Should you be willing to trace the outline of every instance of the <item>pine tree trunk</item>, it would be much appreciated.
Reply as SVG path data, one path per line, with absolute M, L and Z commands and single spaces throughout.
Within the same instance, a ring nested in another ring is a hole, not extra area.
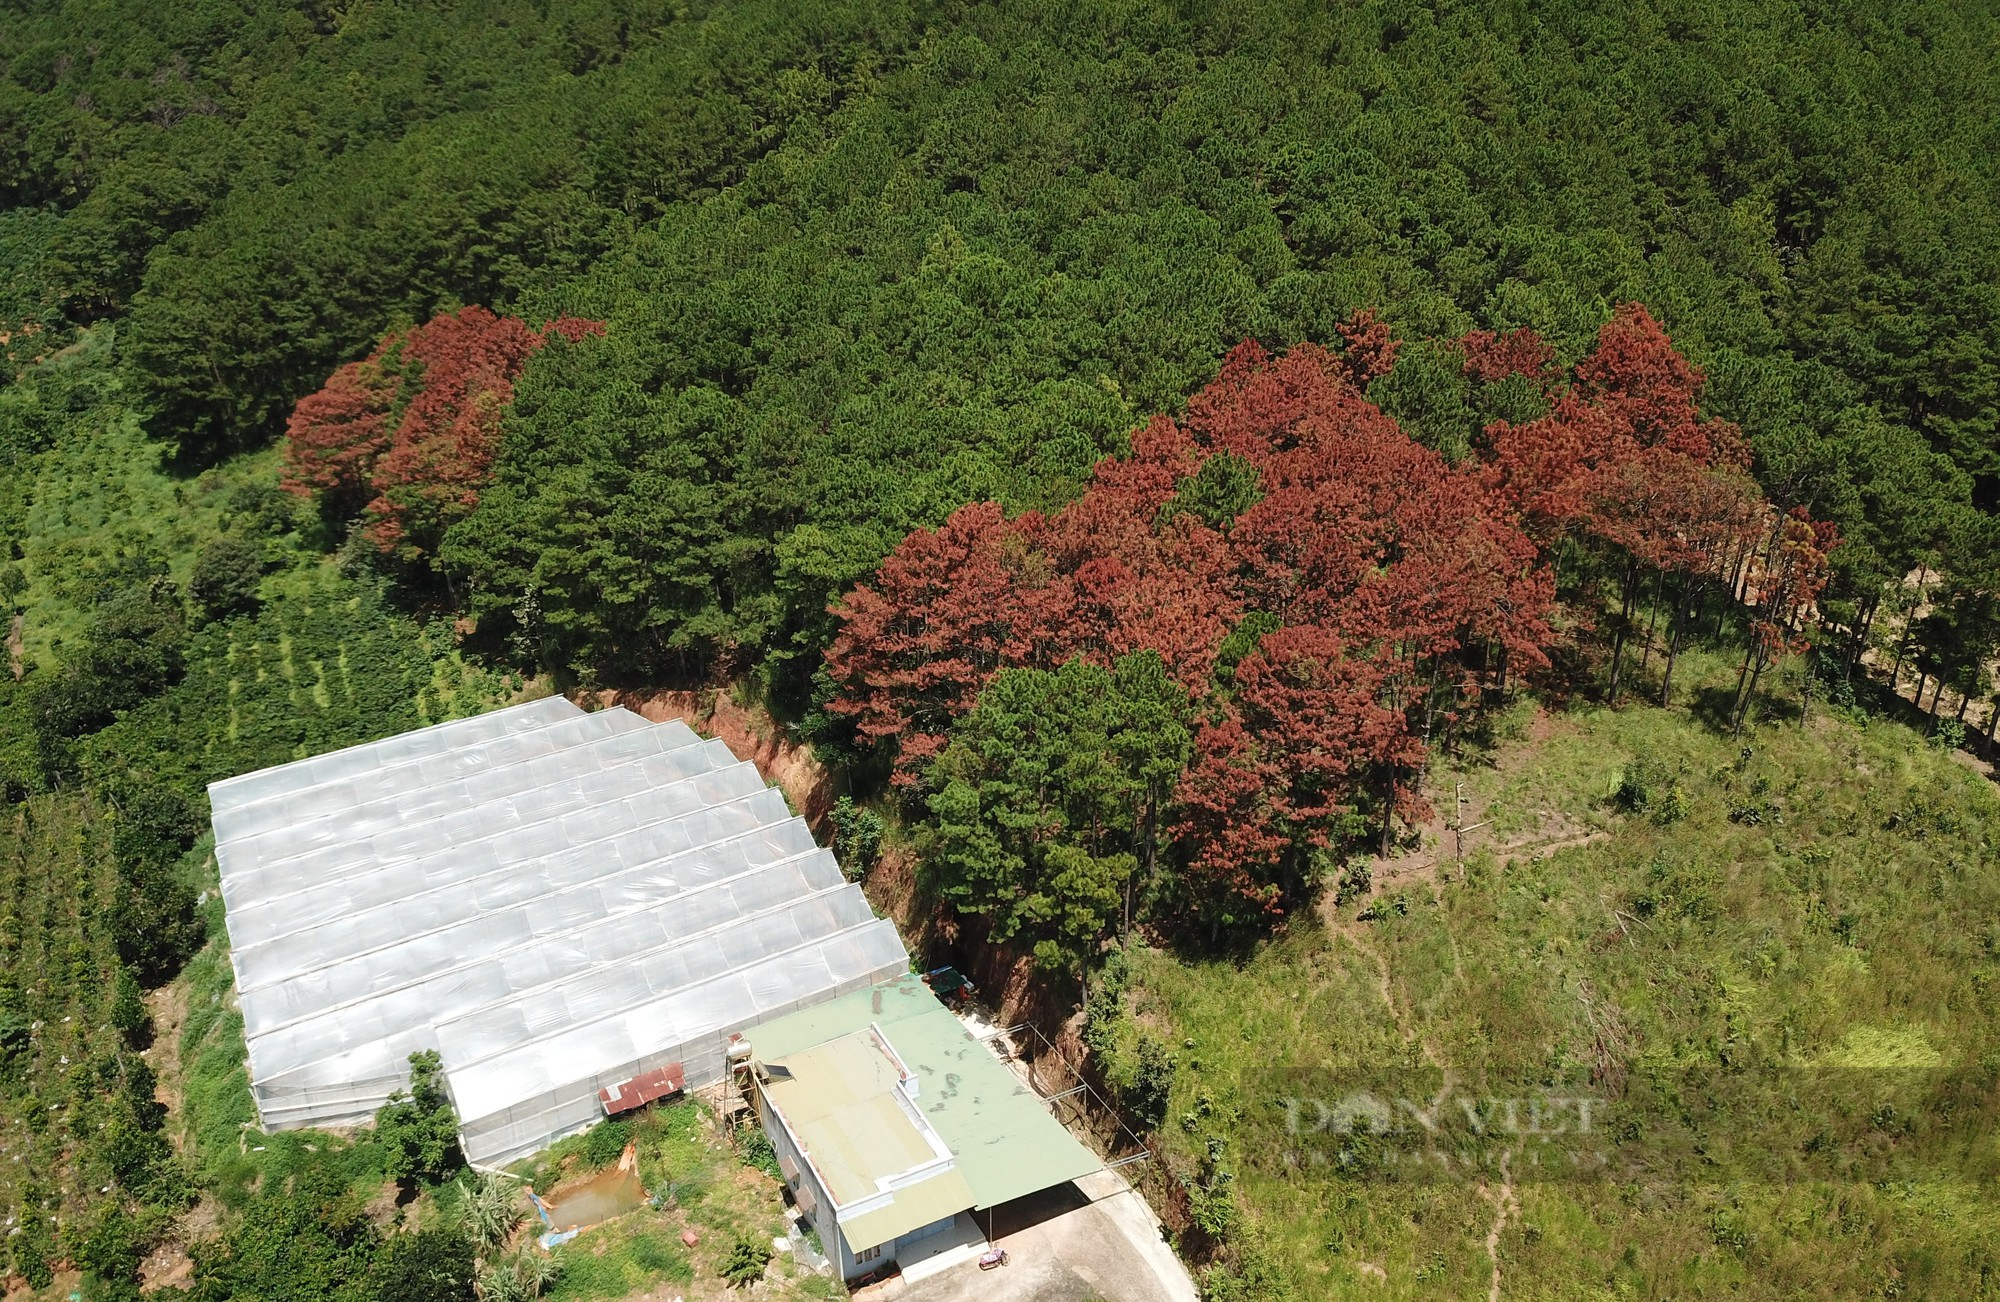
M 1732 737 L 1740 733 L 1746 696 L 1745 686 L 1748 679 L 1752 660 L 1758 658 L 1754 644 L 1746 652 L 1745 658 L 1739 670 L 1739 677 L 1732 708 Z
M 1659 703 L 1664 709 L 1670 706 L 1671 682 L 1677 662 L 1677 657 L 1689 621 L 1693 618 L 1692 603 L 1700 587 L 1692 576 L 1684 576 L 1681 591 L 1677 598 L 1675 619 L 1670 623 L 1668 646 Z
M 1639 583 L 1638 565 L 1636 559 L 1629 562 L 1623 589 L 1620 616 L 1614 642 L 1614 652 L 1606 703 L 1615 705 L 1618 697 L 1622 665 L 1622 658 Z
M 1845 661 L 1844 678 L 1851 679 L 1854 671 L 1864 655 L 1868 636 L 1872 630 L 1872 624 L 1880 607 L 1881 595 L 1879 591 L 1866 601 L 1857 619 Z
M 1396 784 L 1397 765 L 1391 764 L 1385 794 L 1385 807 L 1380 842 L 1380 855 L 1386 859 L 1389 853 L 1394 812 L 1394 795 Z
M 1741 729 L 1747 721 L 1747 716 L 1765 668 L 1764 656 L 1754 655 L 1755 662 L 1747 689 L 1744 694 L 1739 709 L 1732 736 L 1740 735 Z
M 1643 673 L 1648 664 L 1651 650 L 1653 646 L 1660 606 L 1660 601 L 1664 586 L 1665 570 L 1656 571 L 1655 586 L 1647 631 L 1640 662 L 1637 671 Z
M 1435 655 L 1432 659 L 1432 668 L 1426 692 L 1425 707 L 1424 742 L 1428 749 L 1432 738 L 1435 720 L 1435 695 L 1442 657 Z

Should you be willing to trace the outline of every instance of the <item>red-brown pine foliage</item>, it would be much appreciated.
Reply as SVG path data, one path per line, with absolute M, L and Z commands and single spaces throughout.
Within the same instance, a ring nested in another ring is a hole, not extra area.
M 993 503 L 962 507 L 940 529 L 914 532 L 836 611 L 842 626 L 826 662 L 840 691 L 828 708 L 851 718 L 863 740 L 897 745 L 897 781 L 913 784 L 992 674 L 1012 666 L 1052 668 L 1077 655 L 1105 665 L 1128 652 L 1150 648 L 1206 704 L 1194 762 L 1179 787 L 1177 837 L 1190 848 L 1189 879 L 1214 906 L 1236 914 L 1279 905 L 1278 875 L 1287 855 L 1325 843 L 1333 818 L 1369 789 L 1416 815 L 1407 780 L 1423 762 L 1415 682 L 1437 658 L 1502 643 L 1531 664 L 1547 639 L 1551 588 L 1545 566 L 1477 468 L 1457 469 L 1409 438 L 1360 391 L 1394 346 L 1375 322 L 1358 320 L 1342 358 L 1305 344 L 1276 359 L 1252 342 L 1235 349 L 1180 423 L 1158 416 L 1134 436 L 1131 454 L 1101 462 L 1083 496 L 1060 512 L 1007 519 Z M 1229 522 L 1166 508 L 1210 457 L 1239 456 L 1256 469 L 1261 497 Z M 1236 667 L 1230 691 L 1216 688 L 1216 655 L 1232 629 L 1253 609 L 1281 621 Z
M 288 449 L 282 487 L 302 497 L 321 492 L 352 503 L 364 500 L 370 488 L 373 464 L 390 442 L 389 416 L 401 386 L 401 374 L 384 363 L 388 342 L 368 359 L 340 366 L 322 389 L 298 402 L 288 424 Z
M 1282 894 L 1271 870 L 1291 848 L 1271 796 L 1269 773 L 1240 718 L 1227 706 L 1196 729 L 1194 757 L 1176 793 L 1177 818 L 1170 831 L 1179 843 L 1190 848 L 1182 877 L 1185 894 L 1211 918 L 1282 912 Z
M 285 486 L 296 493 L 326 493 L 342 504 L 366 499 L 367 535 L 381 550 L 415 560 L 429 555 L 449 524 L 469 512 L 490 475 L 500 415 L 511 400 L 514 381 L 527 359 L 554 335 L 574 342 L 603 331 L 602 323 L 563 317 L 538 332 L 517 318 L 501 317 L 480 306 L 469 306 L 385 338 L 366 360 L 341 367 L 321 391 L 299 402 L 290 422 Z
M 1464 359 L 1464 374 L 1482 383 L 1494 383 L 1519 374 L 1542 385 L 1556 379 L 1555 352 L 1533 329 L 1523 328 L 1505 332 L 1476 330 L 1469 332 L 1458 341 L 1458 348 Z
M 1184 885 L 1212 918 L 1280 908 L 1286 865 L 1324 843 L 1362 795 L 1410 820 L 1427 815 L 1416 788 L 1430 737 L 1500 664 L 1519 671 L 1547 665 L 1555 593 L 1548 549 L 1572 531 L 1627 550 L 1637 563 L 1690 572 L 1713 568 L 1759 520 L 1739 432 L 1699 414 L 1701 379 L 1642 306 L 1622 306 L 1588 357 L 1566 377 L 1532 331 L 1471 335 L 1461 342 L 1467 375 L 1484 383 L 1523 374 L 1550 396 L 1550 411 L 1537 421 L 1492 426 L 1480 459 L 1456 467 L 1410 438 L 1365 396 L 1364 387 L 1392 364 L 1397 343 L 1370 313 L 1343 325 L 1341 355 L 1307 343 L 1274 358 L 1253 341 L 1235 348 L 1180 422 L 1158 415 L 1134 435 L 1130 454 L 1101 461 L 1082 497 L 1056 514 L 1008 518 L 991 502 L 963 507 L 938 529 L 916 531 L 834 611 L 842 624 L 825 662 L 838 690 L 828 710 L 850 718 L 863 741 L 896 747 L 896 781 L 913 785 L 992 675 L 1007 667 L 1053 668 L 1077 655 L 1104 665 L 1133 650 L 1154 649 L 1199 702 L 1195 755 L 1178 787 L 1173 831 L 1185 854 Z M 1206 497 L 1169 509 L 1212 459 L 1227 453 L 1256 470 L 1256 497 L 1224 521 Z M 1251 611 L 1278 622 L 1225 675 L 1216 672 L 1223 642 Z
M 848 689 L 836 708 L 853 718 L 857 733 L 866 743 L 900 742 L 900 771 L 912 772 L 940 749 L 953 720 L 969 711 L 986 682 L 1001 668 L 1035 663 L 1035 626 L 1056 598 L 1045 592 L 1051 576 L 1045 559 L 1037 553 L 1043 520 L 1033 512 L 1008 522 L 997 503 L 977 503 L 957 510 L 938 530 L 917 529 L 883 562 L 872 584 L 855 589 L 841 608 L 843 663 Z
M 1544 543 L 1574 527 L 1631 550 L 1647 564 L 1662 564 L 1666 544 L 1649 544 L 1647 538 L 1664 538 L 1681 529 L 1660 514 L 1708 493 L 1697 485 L 1712 472 L 1739 473 L 1747 466 L 1747 451 L 1739 430 L 1729 423 L 1701 417 L 1698 405 L 1704 377 L 1673 348 L 1666 334 L 1642 305 L 1624 304 L 1600 332 L 1596 347 L 1575 369 L 1573 380 L 1542 418 L 1518 426 L 1500 422 L 1487 430 L 1488 484 L 1519 512 L 1533 534 Z M 1490 346 L 1477 340 L 1467 345 L 1468 366 Z M 1689 506 L 1682 515 L 1700 514 Z
M 1365 390 L 1372 380 L 1389 373 L 1401 343 L 1394 338 L 1387 323 L 1379 321 L 1373 309 L 1364 309 L 1336 328 L 1347 346 L 1341 360 L 1346 377 L 1356 389 Z

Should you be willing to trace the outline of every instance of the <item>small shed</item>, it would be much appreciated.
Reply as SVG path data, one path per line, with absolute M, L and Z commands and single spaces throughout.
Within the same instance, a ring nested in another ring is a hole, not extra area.
M 661 1099 L 682 1092 L 685 1088 L 685 1074 L 683 1063 L 673 1062 L 641 1074 L 631 1079 L 599 1090 L 599 1100 L 607 1117 L 620 1115 Z

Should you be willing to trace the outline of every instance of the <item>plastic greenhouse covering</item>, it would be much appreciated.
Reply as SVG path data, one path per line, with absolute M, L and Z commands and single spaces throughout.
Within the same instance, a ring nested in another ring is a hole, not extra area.
M 504 1165 L 600 1118 L 597 1091 L 670 1061 L 683 1062 L 690 1087 L 722 1079 L 728 1036 L 756 1022 L 907 971 L 904 945 L 750 764 L 677 722 L 655 725 L 619 708 L 590 713 L 556 697 L 217 782 L 209 790 L 253 1094 L 266 1129 L 361 1122 L 407 1081 L 407 1057 L 419 1049 L 439 1052 L 471 1160 Z

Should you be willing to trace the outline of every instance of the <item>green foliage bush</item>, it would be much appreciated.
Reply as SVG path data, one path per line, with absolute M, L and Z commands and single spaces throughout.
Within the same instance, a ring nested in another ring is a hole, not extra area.
M 458 1119 L 445 1089 L 439 1055 L 434 1050 L 412 1052 L 409 1059 L 410 1083 L 408 1090 L 396 1089 L 375 1115 L 376 1137 L 387 1153 L 386 1173 L 399 1181 L 436 1183 L 449 1177 L 465 1164 L 458 1137 Z
M 593 1167 L 607 1166 L 618 1160 L 625 1146 L 633 1138 L 634 1126 L 630 1120 L 606 1120 L 597 1124 L 586 1133 L 583 1151 L 584 1160 Z
M 369 1265 L 368 1302 L 473 1302 L 477 1295 L 474 1284 L 476 1274 L 472 1246 L 463 1235 L 448 1228 L 428 1228 L 388 1237 Z
M 55 672 L 35 677 L 29 690 L 37 729 L 52 742 L 71 739 L 110 723 L 117 715 L 178 681 L 183 669 L 184 628 L 178 595 L 169 584 L 158 581 L 117 591 L 97 608 L 81 647 Z
M 721 1268 L 722 1276 L 735 1287 L 746 1287 L 762 1277 L 772 1255 L 770 1244 L 763 1240 L 747 1237 L 739 1237 L 734 1240 Z
M 1165 1119 L 1178 1063 L 1170 1047 L 1158 1037 L 1142 1034 L 1139 1039 L 1130 1084 L 1121 1091 L 1121 1101 L 1139 1128 L 1145 1131 L 1156 1130 Z
M 102 1204 L 97 1210 L 83 1234 L 77 1258 L 84 1277 L 84 1289 L 91 1302 L 136 1302 L 140 1297 L 139 1272 L 145 1246 L 139 1237 L 133 1219 L 121 1209 L 111 1204 Z
M 369 1272 L 381 1235 L 364 1211 L 361 1200 L 347 1189 L 333 1167 L 308 1166 L 290 1179 L 252 1199 L 219 1240 L 194 1244 L 190 1251 L 194 1264 L 194 1293 L 199 1297 L 267 1299 L 271 1302 L 375 1302 L 368 1289 Z
M 834 827 L 834 848 L 845 872 L 851 880 L 861 880 L 879 859 L 881 843 L 886 829 L 881 815 L 872 809 L 856 804 L 850 796 L 843 795 L 836 800 L 831 816 Z
M 1655 756 L 1638 756 L 1625 766 L 1613 801 L 1628 812 L 1647 815 L 1653 822 L 1663 825 L 1674 823 L 1687 816 L 1691 809 L 1690 797 L 1678 773 Z
M 115 992 L 110 1014 L 110 1023 L 129 1043 L 135 1045 L 147 1035 L 149 1020 L 142 998 L 140 985 L 129 969 L 120 964 L 115 981 Z M 0 1030 L 0 1044 L 4 1044 L 5 1032 Z
M 189 596 L 198 611 L 211 621 L 255 610 L 264 569 L 263 549 L 257 544 L 243 538 L 226 536 L 210 541 L 197 555 L 189 584 Z
M 768 1136 L 759 1124 L 749 1122 L 739 1127 L 736 1136 L 738 1152 L 744 1164 L 760 1171 L 774 1179 L 782 1178 L 775 1150 Z
M 1195 1226 L 1212 1239 L 1227 1242 L 1241 1221 L 1241 1207 L 1236 1194 L 1236 1174 L 1226 1163 L 1227 1141 L 1219 1137 L 1210 1137 L 1198 1173 L 1191 1178 L 1183 1177 L 1183 1185 L 1188 1195 L 1191 1218 Z
M 1285 1275 L 1272 1261 L 1267 1251 L 1258 1243 L 1239 1240 L 1232 1245 L 1228 1258 L 1214 1263 L 1202 1271 L 1199 1278 L 1202 1302 L 1289 1302 L 1298 1295 Z
M 1130 1022 L 1126 1009 L 1125 996 L 1130 978 L 1129 959 L 1123 946 L 1114 946 L 1107 951 L 1091 985 L 1084 1007 L 1084 1021 L 1080 1036 L 1087 1049 L 1101 1060 L 1108 1060 L 1119 1050 Z

